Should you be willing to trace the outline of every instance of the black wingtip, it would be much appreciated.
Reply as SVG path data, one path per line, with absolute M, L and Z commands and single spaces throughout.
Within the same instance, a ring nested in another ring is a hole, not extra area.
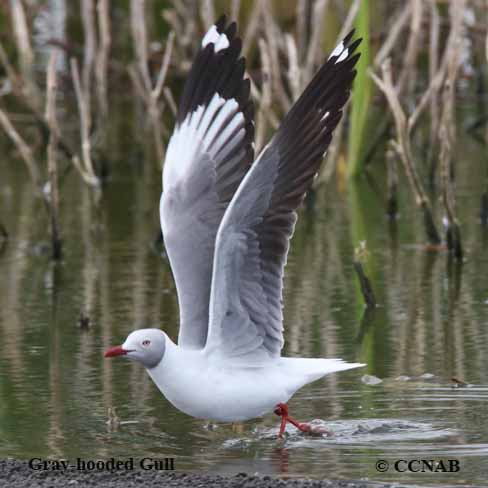
M 215 24 L 215 26 L 217 30 L 219 33 L 220 34 L 224 33 L 226 24 L 227 24 L 227 18 L 225 14 L 222 14 L 219 18 Z
M 343 40 L 343 42 L 346 46 L 349 42 L 353 37 L 355 33 L 355 28 L 353 28 L 346 36 Z
M 229 24 L 225 30 L 225 34 L 226 34 L 228 38 L 233 38 L 237 33 L 237 25 L 235 21 Z
M 348 49 L 350 54 L 352 54 L 361 43 L 363 39 L 361 38 L 357 38 L 359 39 L 354 40 L 351 44 L 347 46 Z

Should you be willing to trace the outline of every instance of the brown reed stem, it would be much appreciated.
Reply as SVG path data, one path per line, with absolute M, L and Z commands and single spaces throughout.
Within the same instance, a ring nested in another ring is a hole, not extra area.
M 288 68 L 287 75 L 289 84 L 291 89 L 292 97 L 292 101 L 296 101 L 299 97 L 302 91 L 301 80 L 301 72 L 298 60 L 298 52 L 296 44 L 294 38 L 289 34 L 285 34 L 285 40 L 287 49 L 288 61 Z
M 49 133 L 49 129 L 47 125 L 43 114 L 37 107 L 37 106 L 25 91 L 22 86 L 22 76 L 16 72 L 9 60 L 4 48 L 0 42 L 0 62 L 3 66 L 6 72 L 12 87 L 12 91 L 22 108 L 30 112 L 34 118 L 35 122 L 39 125 L 41 132 L 45 135 Z M 73 158 L 74 152 L 67 141 L 61 138 L 58 133 L 59 147 L 68 158 Z
M 89 107 L 91 104 L 91 90 L 93 69 L 97 51 L 96 26 L 94 0 L 81 0 L 81 13 L 84 35 L 84 52 L 82 74 L 82 84 L 85 98 L 85 102 Z M 89 109 L 86 115 L 90 118 L 91 112 Z M 91 120 L 88 121 L 88 126 L 91 127 Z
M 242 54 L 246 58 L 252 45 L 256 38 L 256 34 L 262 22 L 262 16 L 264 5 L 267 0 L 256 0 L 251 11 L 249 20 L 248 20 L 246 29 L 245 33 L 242 37 L 243 41 Z
M 351 4 L 349 10 L 345 19 L 342 27 L 336 40 L 336 45 L 350 32 L 353 27 L 354 22 L 360 7 L 361 0 L 354 0 Z
M 440 158 L 442 193 L 442 198 L 446 213 L 447 220 L 446 231 L 446 240 L 448 249 L 458 261 L 462 262 L 463 254 L 460 226 L 456 216 L 452 176 L 452 153 L 455 140 L 455 85 L 460 65 L 463 24 L 459 19 L 463 14 L 461 1 L 455 5 L 451 4 L 450 13 L 452 29 L 451 33 L 453 40 L 451 44 L 450 54 L 447 69 L 447 73 L 442 96 L 442 111 L 440 121 L 439 137 L 440 143 Z
M 399 13 L 397 15 L 395 20 L 392 25 L 388 30 L 388 36 L 382 44 L 375 57 L 374 62 L 374 67 L 380 67 L 383 63 L 390 55 L 391 52 L 395 46 L 400 35 L 411 15 L 411 5 L 409 2 L 406 6 L 402 3 L 399 9 Z
M 7 241 L 9 237 L 9 235 L 4 225 L 0 221 L 0 235 L 2 239 L 2 241 Z
M 0 107 L 0 124 L 7 135 L 8 135 L 19 152 L 27 167 L 36 191 L 39 196 L 43 196 L 41 178 L 37 164 L 34 159 L 33 153 L 31 149 L 12 124 L 6 112 Z
M 95 172 L 91 156 L 91 143 L 90 139 L 91 117 L 91 109 L 88 102 L 89 97 L 86 93 L 86 87 L 82 87 L 79 72 L 77 60 L 73 57 L 70 62 L 71 68 L 71 73 L 77 101 L 80 118 L 80 124 L 82 153 L 81 162 L 77 155 L 73 159 L 73 163 L 80 173 L 85 182 L 92 186 L 99 187 L 100 181 Z
M 438 245 L 442 242 L 435 225 L 431 208 L 430 200 L 425 192 L 414 163 L 409 132 L 409 123 L 399 101 L 397 92 L 394 86 L 391 73 L 391 61 L 389 57 L 382 65 L 382 80 L 371 71 L 370 74 L 376 84 L 384 94 L 387 100 L 394 118 L 396 131 L 396 140 L 392 141 L 392 146 L 400 157 L 415 197 L 416 203 L 422 210 L 424 218 L 424 224 L 429 244 Z
M 328 4 L 328 0 L 317 0 L 313 5 L 313 9 L 311 25 L 312 25 L 311 35 L 304 67 L 304 74 L 303 78 L 305 83 L 308 83 L 311 79 L 317 66 L 323 62 L 323 58 L 321 44 L 323 32 L 325 13 Z
M 49 141 L 47 150 L 48 168 L 48 172 L 50 185 L 49 202 L 52 254 L 52 259 L 57 260 L 61 259 L 62 255 L 62 243 L 60 235 L 59 202 L 58 170 L 57 163 L 57 154 L 59 126 L 57 122 L 56 109 L 57 78 L 56 75 L 56 52 L 53 51 L 49 61 L 47 73 L 46 104 L 46 121 L 50 130 L 49 135 Z
M 148 65 L 148 56 L 147 37 L 145 17 L 145 0 L 131 0 L 130 6 L 131 8 L 131 28 L 137 66 L 139 75 L 140 75 L 146 92 L 149 93 L 151 89 L 151 82 Z
M 261 72 L 262 76 L 261 97 L 259 105 L 259 110 L 256 119 L 255 153 L 258 154 L 263 146 L 266 135 L 267 125 L 267 118 L 266 113 L 271 104 L 271 75 L 270 58 L 267 41 L 261 38 L 258 42 L 261 60 Z
M 418 54 L 421 41 L 421 32 L 422 10 L 423 0 L 410 0 L 412 15 L 411 13 L 410 31 L 402 70 L 398 79 L 396 87 L 399 94 L 401 94 L 406 87 L 407 95 L 411 95 L 413 90 L 414 84 L 416 77 L 416 67 Z
M 391 144 L 386 153 L 387 173 L 387 214 L 390 220 L 396 219 L 398 212 L 398 171 L 395 151 L 391 146 Z
M 272 3 L 265 1 L 263 10 L 265 35 L 268 49 L 269 65 L 270 70 L 272 91 L 275 95 L 276 99 L 280 104 L 284 112 L 287 112 L 291 106 L 291 101 L 285 89 L 281 75 L 281 68 L 279 46 L 279 42 L 282 37 L 282 33 L 276 23 L 272 10 Z
M 239 20 L 239 16 L 241 4 L 241 0 L 232 0 L 231 2 L 230 17 L 232 21 L 234 21 L 238 22 Z
M 167 135 L 166 129 L 161 122 L 162 110 L 158 103 L 163 89 L 172 55 L 175 35 L 173 30 L 169 33 L 161 66 L 155 86 L 153 87 L 149 72 L 148 63 L 147 35 L 145 17 L 145 0 L 131 0 L 131 21 L 133 40 L 135 45 L 136 63 L 138 70 L 129 66 L 129 73 L 137 92 L 147 106 L 152 129 L 158 162 L 162 166 L 164 159 L 165 149 L 162 138 L 163 134 Z M 206 8 L 211 8 L 211 3 L 206 2 Z
M 429 55 L 429 75 L 430 85 L 433 81 L 439 68 L 439 46 L 440 24 L 440 18 L 435 0 L 431 0 L 430 11 Z M 438 91 L 435 91 L 430 98 L 430 139 L 428 159 L 429 163 L 429 176 L 430 186 L 434 185 L 437 156 L 437 140 L 439 121 L 439 108 Z
M 98 0 L 97 7 L 97 14 L 100 39 L 99 47 L 96 56 L 96 67 L 95 74 L 97 82 L 96 87 L 99 107 L 103 119 L 107 119 L 108 111 L 107 88 L 108 62 L 111 44 L 110 21 L 109 0 Z
M 374 292 L 371 283 L 364 270 L 363 263 L 367 256 L 366 244 L 363 240 L 356 249 L 355 248 L 353 265 L 359 280 L 361 292 L 367 308 L 370 309 L 374 309 L 376 306 L 376 300 Z
M 205 28 L 207 29 L 214 24 L 215 20 L 216 20 L 215 7 L 213 0 L 200 0 L 199 5 L 200 3 L 200 15 L 203 21 Z
M 9 236 L 7 231 L 4 225 L 0 221 L 0 252 L 1 254 L 6 247 L 8 242 Z
M 34 57 L 30 41 L 30 39 L 25 12 L 23 4 L 21 0 L 10 0 L 10 9 L 12 16 L 12 24 L 17 48 L 20 58 L 21 69 L 23 73 L 30 73 Z

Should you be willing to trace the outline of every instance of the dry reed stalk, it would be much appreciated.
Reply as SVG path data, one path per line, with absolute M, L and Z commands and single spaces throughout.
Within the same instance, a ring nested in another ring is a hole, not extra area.
M 434 147 L 439 145 L 439 108 L 440 93 L 444 80 L 448 73 L 449 66 L 453 59 L 457 56 L 458 46 L 458 40 L 462 36 L 463 22 L 463 11 L 465 4 L 465 0 L 457 0 L 451 5 L 450 14 L 450 31 L 442 57 L 440 64 L 439 63 L 435 75 L 431 74 L 430 83 L 417 108 L 419 112 L 423 110 L 423 105 L 431 101 L 431 111 L 434 106 L 431 122 L 431 135 L 430 144 Z M 430 163 L 429 178 L 432 186 L 434 183 L 438 160 L 433 153 Z M 412 126 L 416 124 L 416 119 L 412 121 Z M 431 50 L 435 49 L 434 45 Z
M 462 29 L 462 13 L 453 13 L 451 16 L 451 27 L 441 61 L 435 73 L 431 78 L 427 89 L 421 97 L 408 121 L 408 129 L 411 134 L 424 110 L 430 101 L 438 100 L 438 94 L 441 89 L 448 70 L 448 66 L 456 52 L 457 48 L 457 40 L 460 35 L 460 29 Z M 465 0 L 458 0 L 453 4 L 455 9 L 453 12 L 461 12 L 465 4 Z M 435 137 L 439 136 L 436 131 Z M 435 141 L 430 142 L 435 144 Z
M 302 91 L 301 76 L 301 72 L 298 60 L 298 51 L 297 46 L 294 39 L 292 35 L 285 33 L 285 40 L 287 49 L 288 65 L 288 69 L 287 74 L 288 82 L 290 86 L 292 97 L 292 101 L 296 101 L 300 95 Z
M 318 65 L 322 64 L 323 60 L 322 45 L 324 22 L 325 13 L 328 4 L 328 0 L 317 0 L 313 7 L 312 20 L 311 18 L 312 27 L 310 37 L 310 41 L 307 52 L 305 64 L 303 68 L 304 71 L 303 80 L 306 85 L 311 79 Z
M 34 78 L 34 72 L 33 68 L 34 56 L 31 45 L 30 36 L 24 5 L 22 0 L 10 0 L 10 7 L 13 31 L 16 48 L 20 61 L 20 70 L 21 76 L 18 77 L 16 86 L 20 88 L 22 95 L 27 99 L 30 106 L 34 107 L 37 112 L 42 112 L 42 97 L 36 84 Z
M 56 67 L 56 52 L 54 51 L 51 55 L 48 66 L 47 73 L 46 104 L 46 121 L 50 129 L 49 136 L 49 141 L 47 151 L 49 183 L 50 181 L 49 206 L 51 233 L 52 255 L 52 259 L 57 260 L 61 259 L 62 255 L 62 243 L 60 235 L 59 206 L 59 190 L 58 181 L 57 152 L 58 142 L 57 135 L 59 131 L 56 114 L 56 96 L 57 90 Z
M 77 60 L 72 57 L 70 61 L 71 69 L 71 73 L 77 101 L 80 118 L 80 124 L 82 153 L 81 162 L 77 155 L 73 159 L 73 163 L 80 173 L 85 182 L 90 185 L 96 187 L 100 187 L 100 181 L 95 172 L 91 156 L 91 143 L 90 138 L 91 116 L 91 108 L 88 102 L 89 98 L 81 84 Z
M 429 79 L 432 80 L 437 72 L 439 64 L 439 46 L 440 24 L 440 18 L 437 6 L 436 0 L 431 0 L 430 5 L 430 20 L 429 43 Z M 434 99 L 432 99 L 430 104 L 434 104 Z
M 19 86 L 19 77 L 16 72 L 9 60 L 6 52 L 4 48 L 2 43 L 0 41 L 0 61 L 4 68 L 11 85 L 13 92 L 20 91 Z
M 392 141 L 392 145 L 402 162 L 410 184 L 415 196 L 416 203 L 421 209 L 423 213 L 425 229 L 429 243 L 433 245 L 441 245 L 441 240 L 433 218 L 430 201 L 424 190 L 416 169 L 413 158 L 409 129 L 409 123 L 399 101 L 398 96 L 393 83 L 391 72 L 391 61 L 389 57 L 381 66 L 382 72 L 382 80 L 371 71 L 370 74 L 376 84 L 384 94 L 387 100 L 394 119 L 396 131 L 396 140 Z
M 232 21 L 234 21 L 238 22 L 239 20 L 239 16 L 241 4 L 241 0 L 232 0 L 231 2 L 230 17 Z
M 255 40 L 258 30 L 262 21 L 262 16 L 265 3 L 268 0 L 255 0 L 247 25 L 245 33 L 242 37 L 243 42 L 242 53 L 243 57 L 247 57 L 249 51 L 252 44 Z
M 403 67 L 398 79 L 396 87 L 399 94 L 401 94 L 406 88 L 407 95 L 411 95 L 413 90 L 417 71 L 416 69 L 417 59 L 422 38 L 421 37 L 421 27 L 423 8 L 423 0 L 410 0 L 411 7 L 410 30 Z
M 169 106 L 172 113 L 174 117 L 176 117 L 178 108 L 177 109 L 177 104 L 170 89 L 168 89 L 170 88 L 165 86 L 163 89 L 163 95 Z
M 411 16 L 411 5 L 409 2 L 406 6 L 402 3 L 399 9 L 396 19 L 388 30 L 388 35 L 386 39 L 382 44 L 375 57 L 373 65 L 376 68 L 380 67 L 389 56 L 391 52 L 397 43 L 397 41 L 401 33 Z
M 443 95 L 443 110 L 440 123 L 439 136 L 441 142 L 440 155 L 441 180 L 442 184 L 442 198 L 446 213 L 446 241 L 449 252 L 452 252 L 457 260 L 462 261 L 463 255 L 459 222 L 455 214 L 455 204 L 450 171 L 452 154 L 453 136 L 453 122 L 454 88 L 451 78 L 446 79 Z
M 366 261 L 368 254 L 365 241 L 361 241 L 358 246 L 355 250 L 354 255 L 353 265 L 359 280 L 361 292 L 367 308 L 370 309 L 374 309 L 376 306 L 376 300 L 374 292 L 372 288 L 371 283 L 364 270 L 363 262 Z
M 87 105 L 91 105 L 91 91 L 93 68 L 97 51 L 96 26 L 94 0 L 81 0 L 81 13 L 84 35 L 84 53 L 82 75 L 82 83 Z M 88 115 L 90 116 L 91 112 L 89 111 Z
M 95 74 L 97 82 L 97 87 L 96 85 L 99 108 L 103 119 L 106 119 L 108 112 L 107 87 L 108 61 L 111 44 L 110 21 L 110 10 L 109 0 L 98 0 L 97 7 L 97 12 L 99 35 L 100 38 L 99 47 L 96 54 L 96 67 Z
M 145 0 L 131 0 L 130 7 L 131 28 L 137 66 L 138 68 L 138 72 L 141 78 L 146 92 L 149 93 L 151 89 L 151 82 L 148 65 L 148 54 L 147 37 L 145 17 Z
M 149 112 L 153 128 L 153 132 L 155 141 L 155 145 L 161 166 L 163 163 L 165 149 L 162 140 L 162 135 L 164 127 L 161 124 L 161 118 L 162 110 L 159 106 L 158 103 L 166 78 L 171 58 L 175 35 L 173 31 L 171 31 L 168 36 L 160 71 L 154 88 L 150 90 L 147 97 Z
M 286 114 L 291 106 L 291 101 L 285 89 L 281 74 L 282 73 L 280 59 L 280 42 L 283 38 L 283 34 L 276 23 L 271 8 L 271 3 L 266 1 L 265 0 L 263 8 L 264 24 L 264 29 L 267 43 L 270 68 L 272 92 L 275 96 L 276 100 L 280 103 L 282 109 Z
M 455 212 L 455 204 L 452 177 L 452 152 L 455 141 L 455 86 L 460 67 L 461 47 L 463 35 L 463 25 L 462 21 L 464 2 L 459 1 L 450 7 L 450 13 L 452 29 L 452 38 L 454 39 L 450 45 L 450 53 L 447 68 L 447 73 L 442 96 L 442 110 L 439 128 L 441 181 L 442 185 L 442 198 L 446 213 L 447 220 L 446 231 L 446 239 L 448 250 L 453 253 L 457 261 L 462 261 L 463 255 L 460 227 Z
M 188 71 L 199 47 L 198 43 L 195 43 L 195 39 L 199 38 L 201 34 L 198 28 L 196 20 L 198 17 L 198 2 L 191 0 L 186 2 L 182 0 L 170 0 L 174 8 L 164 10 L 162 15 L 171 27 L 171 30 L 178 33 L 176 40 L 176 56 L 179 61 L 176 66 L 184 73 Z
M 297 43 L 296 41 L 298 56 L 302 60 L 305 52 L 305 47 L 307 43 L 307 32 L 309 4 L 308 0 L 298 0 L 297 4 L 296 15 L 296 32 Z
M 432 83 L 438 70 L 439 64 L 439 45 L 440 23 L 440 17 L 437 7 L 436 0 L 431 0 L 430 11 L 430 23 L 429 46 L 429 76 L 430 84 Z M 433 186 L 435 175 L 436 144 L 437 138 L 439 119 L 439 106 L 438 93 L 436 90 L 432 95 L 430 101 L 430 135 L 429 154 L 428 159 L 430 162 L 430 170 L 429 179 L 431 186 Z
M 263 98 L 263 94 L 252 80 L 253 79 L 249 78 L 251 83 L 251 95 L 255 103 L 254 105 L 259 108 L 261 105 L 261 101 Z M 272 109 L 271 105 L 268 110 L 264 114 L 266 117 L 269 124 L 274 131 L 280 126 L 280 121 L 277 116 Z
M 9 235 L 4 225 L 0 222 L 0 253 L 4 250 L 7 244 L 9 237 Z
M 12 17 L 12 25 L 14 33 L 16 45 L 19 55 L 22 74 L 31 77 L 32 66 L 34 57 L 30 41 L 30 39 L 25 12 L 23 4 L 21 0 L 10 0 L 10 9 Z
M 314 180 L 313 187 L 316 189 L 321 185 L 328 182 L 334 173 L 340 153 L 340 149 L 342 144 L 342 137 L 344 130 L 345 115 L 348 111 L 350 103 L 349 99 L 343 109 L 343 116 L 340 121 L 334 132 L 334 136 L 332 140 L 326 155 L 326 161 L 319 173 L 318 177 Z M 336 40 L 336 45 L 351 31 L 356 16 L 358 12 L 361 0 L 354 0 L 351 4 L 340 32 Z M 300 87 L 299 96 L 305 87 Z
M 134 65 L 129 65 L 127 69 L 135 90 L 137 94 L 142 100 L 146 101 L 146 96 L 147 96 L 146 92 L 136 68 Z
M 172 53 L 175 36 L 175 32 L 171 31 L 168 36 L 166 44 L 162 62 L 160 70 L 155 87 L 151 92 L 151 96 L 156 100 L 160 97 L 166 78 L 168 71 Z
M 352 28 L 360 6 L 361 0 L 354 0 L 351 4 L 348 12 L 338 36 L 336 41 L 336 45 L 350 32 Z
M 258 155 L 263 146 L 266 137 L 267 123 L 267 116 L 266 114 L 271 105 L 271 64 L 269 51 L 269 47 L 265 39 L 260 38 L 258 42 L 261 60 L 261 72 L 262 78 L 261 97 L 259 101 L 259 108 L 255 125 L 255 151 Z
M 159 99 L 162 93 L 172 55 L 175 36 L 174 31 L 170 32 L 167 40 L 160 70 L 154 88 L 149 74 L 148 61 L 147 36 L 145 16 L 145 0 L 131 0 L 131 21 L 133 40 L 135 45 L 136 63 L 138 69 L 129 68 L 129 73 L 136 89 L 136 90 L 147 106 L 151 123 L 156 151 L 159 164 L 163 165 L 165 150 L 162 138 L 163 134 L 168 134 L 161 122 L 162 109 L 159 105 Z
M 210 28 L 215 22 L 216 18 L 214 0 L 200 0 L 200 15 L 206 29 Z
M 392 220 L 396 219 L 398 212 L 398 171 L 396 157 L 393 147 L 389 147 L 386 152 L 387 172 L 387 213 L 388 217 Z
M 46 123 L 44 116 L 32 99 L 25 91 L 22 86 L 22 76 L 18 73 L 15 70 L 10 62 L 1 42 L 0 45 L 0 62 L 3 66 L 11 83 L 13 95 L 16 96 L 22 107 L 31 112 L 32 116 L 39 126 L 44 135 L 49 133 L 49 128 Z M 74 152 L 71 148 L 69 143 L 58 134 L 59 148 L 69 159 L 73 158 Z
M 38 195 L 43 196 L 41 177 L 31 149 L 12 124 L 6 112 L 0 107 L 0 124 L 7 135 L 8 135 L 19 152 L 27 167 L 36 191 Z

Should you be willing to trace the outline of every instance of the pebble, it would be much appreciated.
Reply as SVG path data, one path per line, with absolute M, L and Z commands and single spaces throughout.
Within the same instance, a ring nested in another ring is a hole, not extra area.
M 405 375 L 401 375 L 396 378 L 395 377 L 395 381 L 403 381 L 405 382 L 410 380 L 411 378 L 409 376 Z
M 383 380 L 375 376 L 371 375 L 363 375 L 361 378 L 361 380 L 364 384 L 372 386 L 377 385 L 383 382 Z

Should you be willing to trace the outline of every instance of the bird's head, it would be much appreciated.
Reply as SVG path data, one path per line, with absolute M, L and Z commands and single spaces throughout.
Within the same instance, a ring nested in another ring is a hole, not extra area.
M 134 331 L 130 334 L 122 345 L 109 348 L 105 353 L 104 357 L 109 357 L 122 356 L 132 360 L 140 362 L 147 368 L 153 368 L 161 361 L 164 355 L 166 347 L 166 335 L 162 330 L 149 328 Z

